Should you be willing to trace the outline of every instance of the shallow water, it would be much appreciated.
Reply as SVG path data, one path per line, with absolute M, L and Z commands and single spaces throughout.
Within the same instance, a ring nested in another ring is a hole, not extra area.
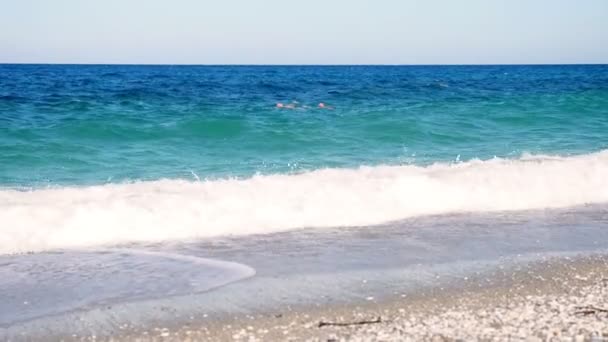
M 105 250 L 73 251 L 59 251 L 35 254 L 4 256 L 0 257 L 0 291 L 3 295 L 0 304 L 0 325 L 5 327 L 43 317 L 65 314 L 74 311 L 84 311 L 100 307 L 108 306 L 125 301 L 138 301 L 162 298 L 187 294 L 202 293 L 254 275 L 255 271 L 245 265 L 184 255 L 144 251 L 133 249 L 109 249 Z
M 0 277 L 0 290 L 11 295 L 0 307 L 5 337 L 21 331 L 35 334 L 41 331 L 114 334 L 124 325 L 142 328 L 197 319 L 215 318 L 242 313 L 274 313 L 291 308 L 307 308 L 323 305 L 376 300 L 400 294 L 410 294 L 429 287 L 454 286 L 467 277 L 555 256 L 567 257 L 608 251 L 608 209 L 604 204 L 569 209 L 420 217 L 379 226 L 341 229 L 302 230 L 266 235 L 209 239 L 186 243 L 131 244 L 101 251 L 89 250 L 0 257 L 0 262 L 11 265 L 1 271 L 12 275 Z

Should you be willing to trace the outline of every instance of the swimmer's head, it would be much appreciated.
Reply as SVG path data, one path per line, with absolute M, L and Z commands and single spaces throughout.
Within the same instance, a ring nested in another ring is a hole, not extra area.
M 279 103 L 276 104 L 276 107 L 279 108 L 283 108 L 284 106 L 284 104 L 279 102 Z
M 325 104 L 321 102 L 321 103 L 318 104 L 318 107 L 321 108 L 325 108 Z

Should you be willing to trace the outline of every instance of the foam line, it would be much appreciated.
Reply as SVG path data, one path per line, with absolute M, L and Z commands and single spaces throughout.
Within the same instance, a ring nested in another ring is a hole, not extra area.
M 380 166 L 351 169 L 323 169 L 301 174 L 256 176 L 245 180 L 230 179 L 207 181 L 163 180 L 122 184 L 41 189 L 30 191 L 0 190 L 0 253 L 9 253 L 97 245 L 111 245 L 125 242 L 174 240 L 229 235 L 241 235 L 275 232 L 307 227 L 321 227 L 371 225 L 422 215 L 462 212 L 500 211 L 566 207 L 591 203 L 608 202 L 608 150 L 596 153 L 569 157 L 549 156 L 527 156 L 514 160 L 496 158 L 484 161 L 476 160 L 454 164 L 435 164 L 428 166 Z

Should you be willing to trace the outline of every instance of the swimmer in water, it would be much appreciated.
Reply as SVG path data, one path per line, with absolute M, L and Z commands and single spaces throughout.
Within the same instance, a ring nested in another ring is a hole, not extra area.
M 321 109 L 334 109 L 334 107 L 329 106 L 328 107 L 325 103 L 321 102 L 318 104 L 318 108 Z
M 281 109 L 296 109 L 295 104 L 285 104 L 280 102 L 278 103 L 277 103 L 275 107 Z

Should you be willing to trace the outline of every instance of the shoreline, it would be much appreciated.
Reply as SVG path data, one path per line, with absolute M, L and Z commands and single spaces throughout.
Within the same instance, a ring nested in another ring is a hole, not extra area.
M 507 215 L 467 215 L 434 217 L 407 221 L 373 228 L 332 229 L 321 232 L 302 231 L 243 239 L 208 240 L 172 245 L 129 246 L 133 259 L 125 259 L 125 250 L 117 249 L 115 254 L 91 250 L 89 257 L 74 251 L 45 255 L 33 255 L 29 263 L 38 267 L 43 263 L 54 265 L 31 286 L 20 287 L 21 296 L 8 303 L 4 318 L 8 323 L 0 327 L 0 339 L 15 341 L 59 340 L 68 341 L 153 341 L 316 340 L 326 340 L 346 334 L 350 340 L 366 335 L 365 340 L 383 339 L 369 337 L 370 332 L 387 334 L 407 327 L 408 333 L 414 334 L 410 316 L 421 322 L 437 325 L 433 320 L 452 308 L 462 317 L 475 317 L 475 310 L 507 307 L 511 303 L 527 304 L 521 298 L 528 296 L 570 295 L 580 288 L 580 293 L 600 291 L 592 288 L 608 269 L 608 252 L 601 242 L 607 241 L 604 211 L 593 207 L 574 210 L 530 212 Z M 255 270 L 256 275 L 209 291 L 187 291 L 189 284 L 194 284 L 200 276 L 202 286 L 219 274 L 189 263 L 172 265 L 165 260 L 149 259 L 153 255 L 173 255 L 196 260 L 223 260 L 245 265 Z M 62 312 L 60 305 L 71 305 L 78 297 L 66 301 L 60 297 L 45 303 L 35 298 L 47 298 L 52 291 L 65 296 L 88 287 L 78 285 L 78 279 L 87 279 L 88 285 L 103 284 L 116 286 L 116 291 L 127 290 L 123 300 L 100 301 Z M 19 314 L 24 315 L 52 310 L 52 314 L 12 324 L 9 320 Z M 89 270 L 73 273 L 73 279 L 53 277 L 72 265 Z M 129 296 L 137 291 L 160 294 L 140 301 Z M 107 278 L 86 260 L 98 263 L 105 259 Z M 407 335 L 389 338 L 421 340 L 421 335 Z M 129 269 L 126 284 L 118 281 L 124 269 Z M 346 324 L 342 326 L 318 326 L 320 322 Z M 459 336 L 457 330 L 440 333 L 446 336 Z M 362 321 L 374 322 L 351 326 L 347 324 Z M 102 278 L 90 278 L 94 274 Z
M 602 311 L 608 308 L 608 254 L 595 254 L 590 256 L 555 258 L 492 271 L 464 279 L 463 283 L 449 287 L 431 287 L 406 296 L 398 295 L 377 301 L 369 298 L 361 302 L 345 305 L 327 305 L 316 308 L 285 309 L 270 313 L 251 315 L 235 315 L 230 318 L 177 322 L 172 326 L 151 328 L 144 331 L 135 331 L 107 339 L 114 341 L 250 341 L 305 340 L 315 341 L 432 340 L 440 341 L 465 340 L 522 340 L 547 340 L 551 338 L 581 341 L 593 340 L 597 341 L 608 340 L 608 312 Z M 90 337 L 77 337 L 73 340 L 91 340 Z

